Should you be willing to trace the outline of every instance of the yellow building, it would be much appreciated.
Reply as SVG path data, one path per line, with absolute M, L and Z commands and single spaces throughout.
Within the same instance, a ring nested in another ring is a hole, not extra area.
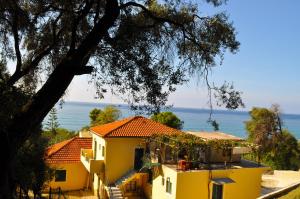
M 232 149 L 231 159 L 228 160 L 217 150 L 211 152 L 212 157 L 209 158 L 211 163 L 208 169 L 205 157 L 196 166 L 183 169 L 178 167 L 178 160 L 172 162 L 167 160 L 170 155 L 170 151 L 166 146 L 159 152 L 157 148 L 153 151 L 149 144 L 149 140 L 145 139 L 150 137 L 154 134 L 172 135 L 185 133 L 140 116 L 136 116 L 100 126 L 90 128 L 91 138 L 75 138 L 75 140 L 86 139 L 91 141 L 90 145 L 80 146 L 81 150 L 78 156 L 80 160 L 73 164 L 59 164 L 52 163 L 52 166 L 64 168 L 67 172 L 66 182 L 51 182 L 50 186 L 59 186 L 64 190 L 77 189 L 90 189 L 101 198 L 122 198 L 135 199 L 139 198 L 168 199 L 191 199 L 195 198 L 214 199 L 250 199 L 258 197 L 260 194 L 261 175 L 267 168 L 258 165 L 241 159 L 241 155 L 246 150 L 238 149 Z M 197 136 L 202 136 L 203 140 L 227 140 L 240 141 L 240 139 L 227 134 L 217 133 L 194 133 L 188 132 Z M 75 178 L 69 181 L 68 173 Z M 151 159 L 145 167 L 147 157 Z M 161 147 L 164 143 L 158 143 Z
M 86 170 L 80 159 L 81 148 L 91 148 L 92 142 L 92 138 L 85 138 L 76 137 L 56 144 L 49 147 L 46 153 L 46 163 L 55 170 L 55 175 L 52 181 L 48 183 L 47 188 L 60 188 L 63 190 L 77 190 L 81 189 L 85 187 L 88 179 L 89 174 Z

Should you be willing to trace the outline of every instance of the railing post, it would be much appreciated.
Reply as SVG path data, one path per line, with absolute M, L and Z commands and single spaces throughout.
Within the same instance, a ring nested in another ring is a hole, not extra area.
M 60 199 L 61 195 L 61 188 L 59 186 L 58 195 L 58 199 Z
M 50 186 L 49 193 L 49 199 L 51 199 L 51 188 Z

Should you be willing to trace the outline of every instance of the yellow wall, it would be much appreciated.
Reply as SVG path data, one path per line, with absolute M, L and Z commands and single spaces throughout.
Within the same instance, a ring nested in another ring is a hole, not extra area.
M 96 148 L 97 150 L 96 154 L 96 158 L 95 156 L 94 159 L 99 160 L 103 160 L 105 159 L 106 143 L 105 139 L 104 139 L 101 137 L 97 135 L 93 134 L 92 135 L 92 149 L 94 153 L 95 145 L 95 140 L 97 144 Z M 102 155 L 102 151 L 104 145 L 104 156 Z
M 134 168 L 135 149 L 141 147 L 145 148 L 145 144 L 143 143 L 143 139 L 139 138 L 106 138 L 106 145 L 105 168 L 105 173 L 106 181 L 109 183 L 113 183 L 125 174 L 130 170 Z
M 208 185 L 209 173 L 206 169 L 202 171 L 192 172 L 182 172 L 178 173 L 177 180 L 177 188 L 176 199 L 180 199 L 191 198 L 189 199 L 198 198 L 208 198 Z
M 164 165 L 162 165 L 161 175 L 153 177 L 152 190 L 152 198 L 155 199 L 175 199 L 176 197 L 176 193 L 177 185 L 176 187 L 177 179 L 177 172 L 170 168 Z M 170 177 L 170 181 L 172 182 L 172 194 L 167 193 L 166 190 L 166 181 L 167 177 Z M 164 185 L 162 185 L 162 179 L 164 176 Z M 188 197 L 185 198 L 188 199 Z
M 216 170 L 212 173 L 213 178 L 223 177 L 227 177 L 230 178 L 235 181 L 235 183 L 229 184 L 224 185 L 223 198 L 226 199 L 239 198 L 248 199 L 252 199 L 256 198 L 260 195 L 261 187 L 261 176 L 264 170 L 264 168 L 244 168 L 240 169 L 217 170 Z
M 193 199 L 202 198 L 204 199 L 211 198 L 212 187 L 212 183 L 210 183 L 209 176 L 212 178 L 222 178 L 226 177 L 230 178 L 235 181 L 235 183 L 229 184 L 225 184 L 223 188 L 223 199 L 253 199 L 257 198 L 260 194 L 261 186 L 261 176 L 265 168 L 241 168 L 237 169 L 217 170 L 212 170 L 210 175 L 209 170 L 189 171 L 183 172 L 179 172 L 164 165 L 163 164 L 161 174 L 153 180 L 152 199 Z M 165 181 L 169 176 L 172 183 L 172 194 L 166 193 L 166 180 L 163 186 L 162 185 L 162 175 L 164 175 Z
M 48 185 L 47 188 L 51 187 L 52 188 L 56 188 L 60 187 L 61 189 L 65 191 L 68 190 L 77 190 L 85 188 L 87 186 L 88 176 L 89 175 L 85 168 L 81 162 L 77 163 L 61 164 L 50 164 L 50 167 L 53 168 L 61 170 L 64 169 L 66 170 L 66 181 L 64 182 L 55 182 L 55 179 L 54 179 L 50 182 L 46 185 Z

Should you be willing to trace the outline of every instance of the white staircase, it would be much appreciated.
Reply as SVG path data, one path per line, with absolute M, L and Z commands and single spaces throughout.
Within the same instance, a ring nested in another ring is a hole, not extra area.
M 116 183 L 111 184 L 108 188 L 109 192 L 109 198 L 112 199 L 124 199 L 123 194 L 122 196 L 122 192 L 119 187 L 128 180 L 133 177 L 136 173 L 136 171 L 135 170 L 131 170 L 129 171 L 115 182 Z
M 136 171 L 134 170 L 129 170 L 127 173 L 120 178 L 114 183 L 116 186 L 120 186 L 121 185 L 132 177 L 136 174 Z
M 109 188 L 109 198 L 112 199 L 124 199 L 121 191 L 117 186 L 112 186 L 110 187 Z

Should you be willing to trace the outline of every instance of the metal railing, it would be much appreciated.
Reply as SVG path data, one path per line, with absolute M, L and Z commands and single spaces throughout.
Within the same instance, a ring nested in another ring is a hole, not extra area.
M 59 199 L 64 198 L 62 199 L 67 199 L 62 190 L 60 187 L 56 188 L 51 188 L 50 186 L 49 193 L 49 199 Z

